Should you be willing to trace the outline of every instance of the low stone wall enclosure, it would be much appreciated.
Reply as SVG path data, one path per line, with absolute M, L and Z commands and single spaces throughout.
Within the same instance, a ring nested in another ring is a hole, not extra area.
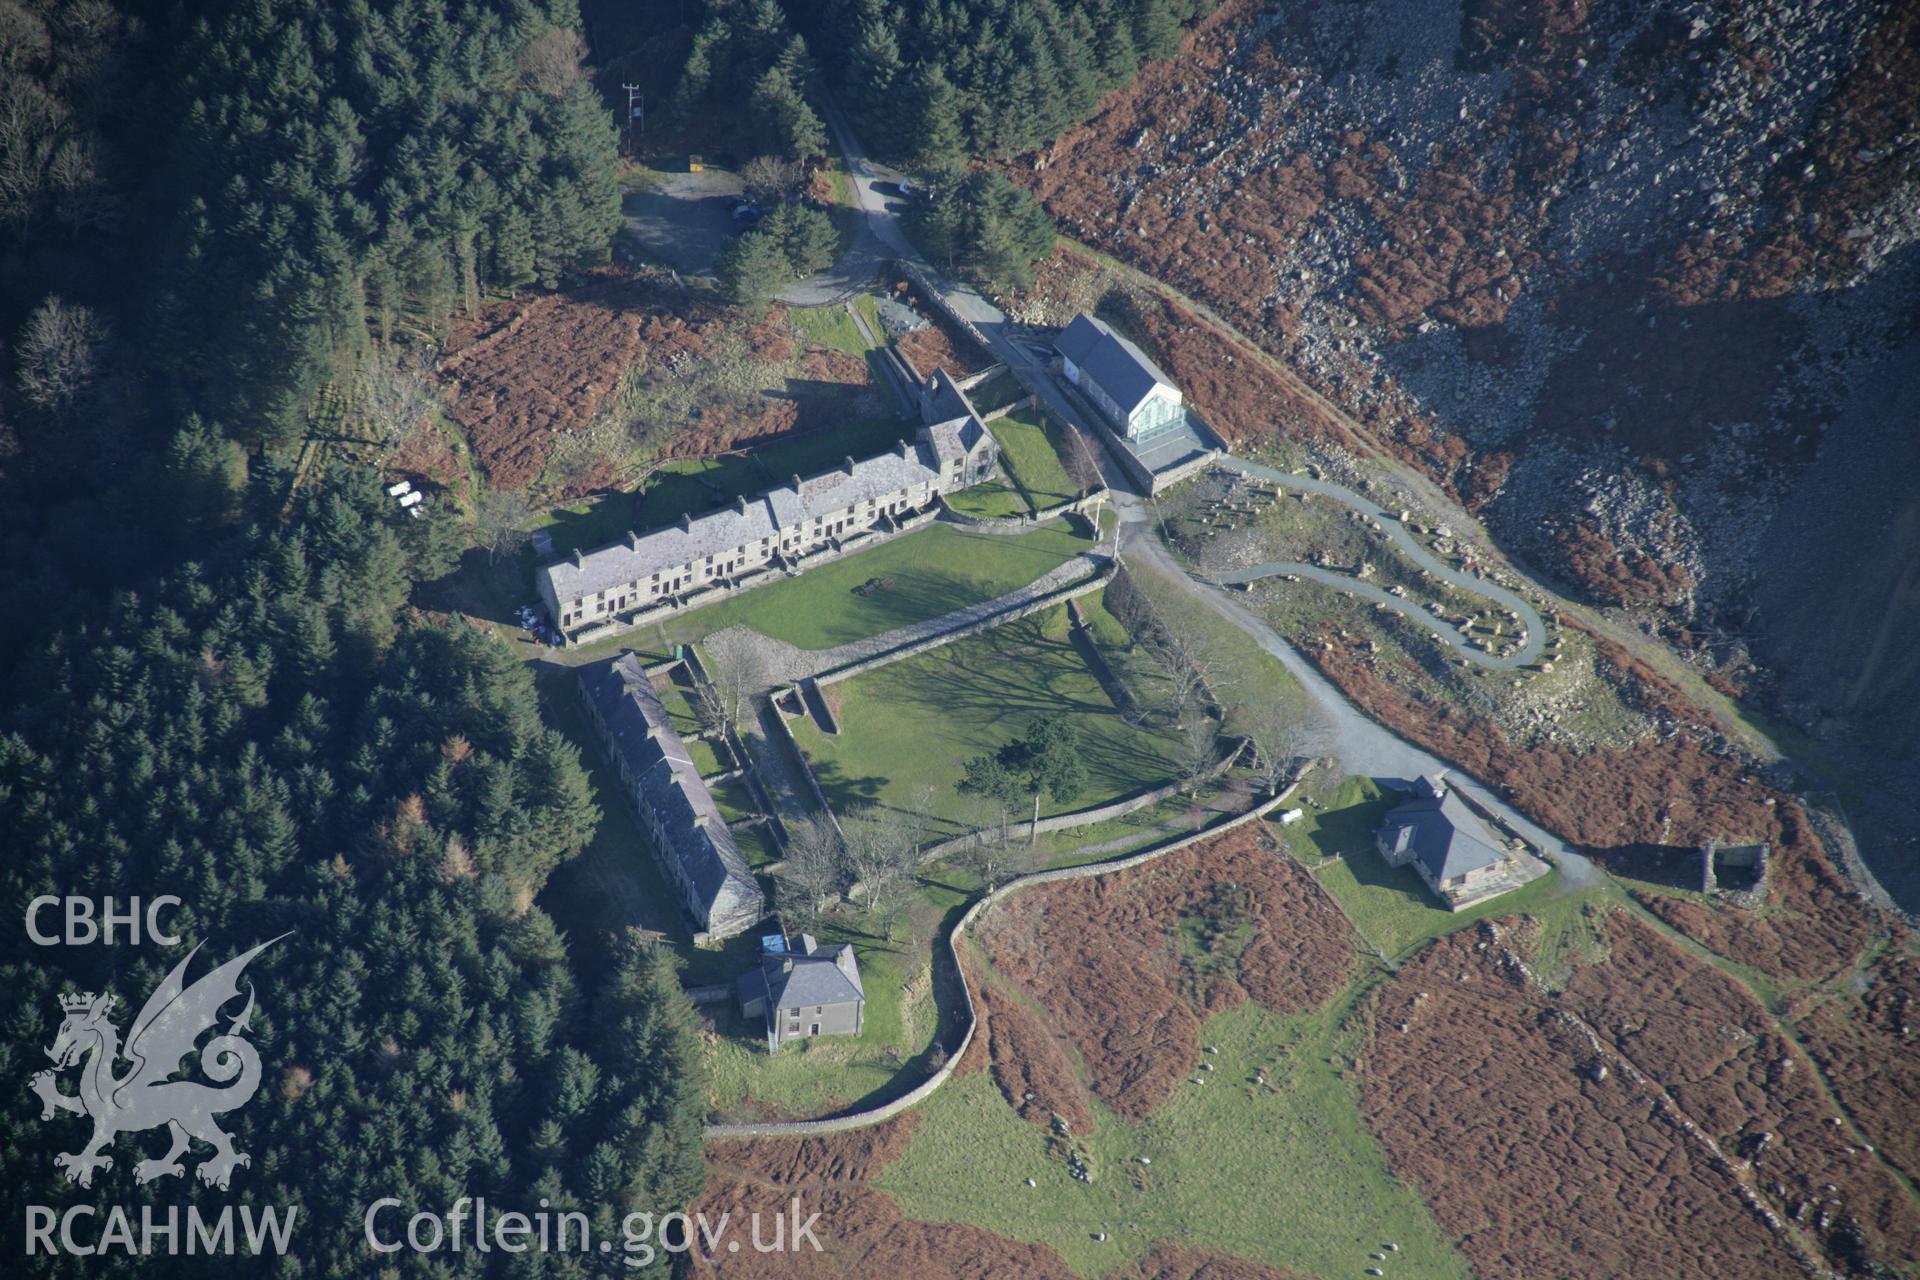
M 976 516 L 956 511 L 947 505 L 943 495 L 940 506 L 942 520 L 966 526 L 969 531 L 994 534 L 1016 534 L 1054 523 L 1070 515 L 1083 514 L 1105 502 L 1109 495 L 1107 489 L 1101 488 L 1083 497 L 1032 512 L 1006 517 L 990 517 Z
M 1036 885 L 1100 876 L 1136 868 L 1203 840 L 1210 839 L 1260 819 L 1289 799 L 1303 779 L 1297 778 L 1277 795 L 1206 829 L 1173 840 L 1149 850 L 1108 861 L 1037 872 L 1013 880 L 983 895 L 968 908 L 944 941 L 958 979 L 967 1019 L 965 1030 L 943 1064 L 928 1079 L 900 1097 L 872 1108 L 818 1120 L 708 1125 L 704 1133 L 708 1139 L 821 1135 L 840 1132 L 881 1123 L 922 1102 L 951 1077 L 970 1045 L 978 1027 L 977 1011 L 960 953 L 960 940 L 990 908 L 1016 893 Z
M 1016 621 L 1056 605 L 1103 588 L 1111 579 L 1115 570 L 1111 561 L 1107 561 L 1087 578 L 943 632 L 893 648 L 885 652 L 817 675 L 814 679 L 821 686 L 829 685 L 919 654 L 957 640 Z

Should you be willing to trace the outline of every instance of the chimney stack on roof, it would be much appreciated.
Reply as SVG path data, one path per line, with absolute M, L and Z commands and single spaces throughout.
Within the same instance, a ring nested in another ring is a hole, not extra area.
M 636 531 L 629 530 L 626 536 L 629 549 L 636 552 L 640 549 L 641 537 Z
M 845 465 L 848 475 L 851 476 L 856 473 L 856 466 L 854 458 L 849 454 L 845 459 Z
M 583 553 L 579 547 L 575 547 L 570 554 L 571 562 L 576 569 L 583 567 Z
M 739 495 L 736 500 L 736 508 L 737 514 L 744 516 L 747 512 L 748 508 L 748 503 L 747 498 L 743 495 Z
M 802 483 L 802 476 L 798 473 L 794 473 L 791 478 L 791 484 L 796 493 L 800 491 Z
M 690 533 L 692 521 L 690 513 L 683 513 L 680 522 L 682 531 Z

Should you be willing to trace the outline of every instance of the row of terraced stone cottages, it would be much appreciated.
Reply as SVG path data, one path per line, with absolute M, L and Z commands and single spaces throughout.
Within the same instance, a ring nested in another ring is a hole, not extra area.
M 997 444 L 965 394 L 942 369 L 929 376 L 921 392 L 922 427 L 894 450 L 809 477 L 796 476 L 788 484 L 647 534 L 630 533 L 619 542 L 538 568 L 534 585 L 553 624 L 569 641 L 582 629 L 618 624 L 647 609 L 772 568 L 795 570 L 809 556 L 863 534 L 896 530 L 901 520 L 929 507 L 941 496 L 991 479 L 997 465 Z

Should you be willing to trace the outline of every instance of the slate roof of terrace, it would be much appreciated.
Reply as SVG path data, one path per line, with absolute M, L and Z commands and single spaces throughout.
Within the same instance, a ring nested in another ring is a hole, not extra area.
M 708 909 L 762 899 L 759 887 L 709 791 L 637 656 L 631 653 L 581 667 L 579 678 L 592 697 L 616 753 L 626 761 L 629 774 L 636 779 L 645 800 L 666 831 L 670 850 Z
M 571 557 L 544 567 L 556 600 L 563 602 L 650 578 L 652 574 L 717 555 L 800 526 L 812 518 L 834 518 L 867 499 L 878 499 L 939 478 L 947 461 L 971 456 L 990 435 L 964 394 L 943 371 L 936 371 L 924 415 L 934 419 L 910 440 L 888 452 L 789 483 L 733 504 L 645 534 L 633 534 L 605 547 L 582 553 L 578 565 Z
M 1145 401 L 1157 385 L 1177 390 L 1174 383 L 1139 347 L 1096 318 L 1082 312 L 1055 339 L 1055 349 L 1105 391 L 1125 414 L 1130 415 Z

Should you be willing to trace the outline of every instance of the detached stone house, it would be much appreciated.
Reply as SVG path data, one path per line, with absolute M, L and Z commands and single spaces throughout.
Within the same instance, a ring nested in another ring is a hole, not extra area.
M 1509 858 L 1498 839 L 1448 786 L 1442 774 L 1415 780 L 1413 799 L 1390 810 L 1376 836 L 1379 852 L 1392 867 L 1411 866 L 1450 909 L 1457 909 L 1518 885 L 1510 873 Z
M 636 654 L 628 654 L 583 666 L 578 675 L 582 705 L 619 777 L 621 794 L 651 839 L 657 860 L 699 930 L 714 938 L 726 938 L 752 927 L 766 912 L 761 890 Z
M 1182 393 L 1146 354 L 1103 322 L 1083 312 L 1054 340 L 1063 376 L 1093 402 L 1116 432 L 1137 445 L 1180 428 L 1187 418 Z
M 966 396 L 944 371 L 936 371 L 921 390 L 923 427 L 895 450 L 810 477 L 795 476 L 787 485 L 644 535 L 632 532 L 616 543 L 536 569 L 534 586 L 554 626 L 568 637 L 586 627 L 621 621 L 651 606 L 773 566 L 790 566 L 803 557 L 866 532 L 897 527 L 898 521 L 931 505 L 937 497 L 990 479 L 997 465 L 997 444 Z
M 758 965 L 737 979 L 736 992 L 743 1016 L 764 1018 L 770 1052 L 786 1041 L 824 1035 L 858 1035 L 864 1026 L 864 991 L 852 944 L 823 949 L 811 935 L 801 934 L 792 948 L 777 936 L 768 940 L 775 945 L 762 952 Z

